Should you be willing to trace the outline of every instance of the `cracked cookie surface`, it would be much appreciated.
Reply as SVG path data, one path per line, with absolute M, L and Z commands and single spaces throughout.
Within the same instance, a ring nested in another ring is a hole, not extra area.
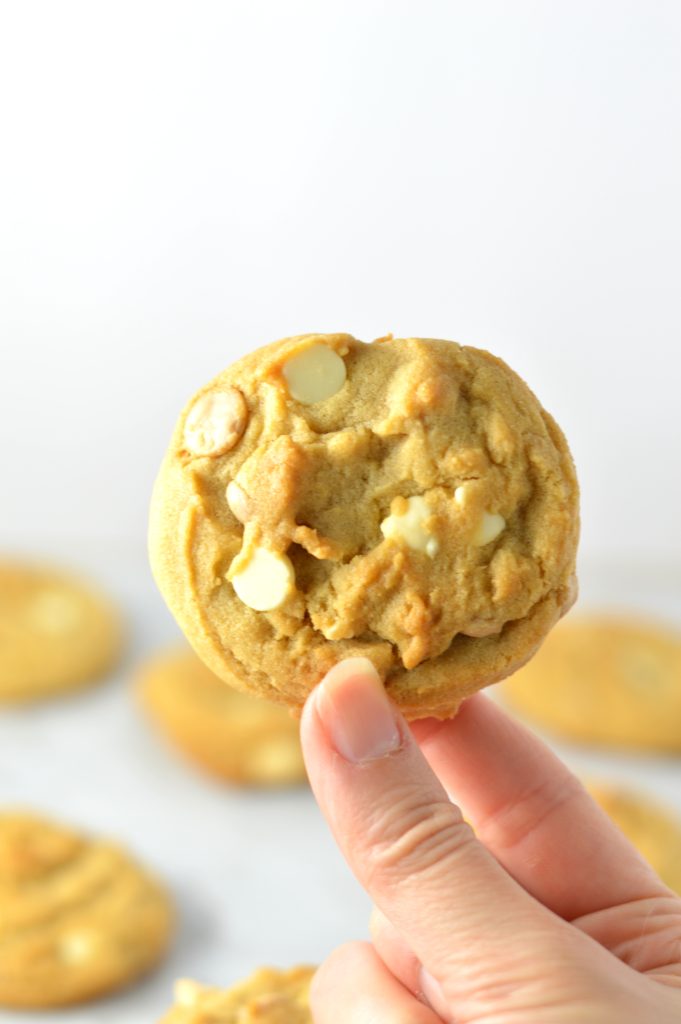
M 155 965 L 167 947 L 172 927 L 172 909 L 164 889 L 122 849 L 111 843 L 87 837 L 51 821 L 26 812 L 2 812 L 0 820 L 0 1004 L 18 1008 L 56 1007 L 85 1001 L 126 985 Z
M 93 588 L 67 573 L 41 566 L 2 561 L 0 565 L 0 703 L 28 701 L 79 688 L 93 683 L 115 664 L 122 650 L 122 627 L 118 613 L 109 600 Z
M 313 1024 L 309 1004 L 309 987 L 316 968 L 301 966 L 284 971 L 268 968 L 261 968 L 248 978 L 227 990 L 205 986 L 183 979 L 176 983 L 175 1004 L 158 1024 L 252 1024 Z
M 298 336 L 275 343 L 241 358 L 198 393 L 181 416 L 154 491 L 150 536 L 151 563 L 161 590 L 192 645 L 211 668 L 245 689 L 298 708 L 324 673 L 341 658 L 363 654 L 374 662 L 394 700 L 409 717 L 450 716 L 467 694 L 508 674 L 529 658 L 572 599 L 578 527 L 578 492 L 572 461 L 562 433 L 523 382 L 503 362 L 486 352 L 439 340 L 386 338 L 367 345 L 346 334 Z
M 299 737 L 299 725 L 284 708 L 237 691 L 223 682 L 189 649 L 179 648 L 160 653 L 142 665 L 138 671 L 137 689 L 140 700 L 155 723 L 183 753 L 211 774 L 243 785 L 264 786 L 282 786 L 303 782 L 306 777 Z

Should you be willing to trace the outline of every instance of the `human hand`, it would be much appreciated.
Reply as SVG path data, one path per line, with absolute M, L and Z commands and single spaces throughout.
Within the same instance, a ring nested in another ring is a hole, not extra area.
M 309 697 L 302 720 L 303 747 L 312 788 L 348 863 L 373 900 L 372 943 L 350 943 L 335 951 L 317 972 L 311 995 L 315 1024 L 592 1024 L 678 1024 L 681 1019 L 681 900 L 667 889 L 561 762 L 541 742 L 481 694 L 466 701 L 455 720 L 414 722 L 411 729 L 388 699 L 371 663 L 358 657 L 336 665 Z M 459 803 L 476 832 L 463 819 Z

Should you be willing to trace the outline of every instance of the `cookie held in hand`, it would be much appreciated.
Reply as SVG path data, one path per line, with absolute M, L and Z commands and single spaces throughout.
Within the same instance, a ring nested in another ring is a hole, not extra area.
M 367 656 L 378 669 L 392 698 L 408 717 L 450 716 L 467 695 L 515 670 L 530 657 L 574 597 L 574 571 L 578 532 L 578 491 L 573 464 L 563 434 L 520 378 L 500 360 L 486 352 L 441 340 L 385 338 L 367 345 L 345 334 L 290 337 L 244 356 L 201 390 L 182 413 L 154 489 L 150 535 L 151 564 L 162 593 L 192 645 L 213 670 L 246 691 L 301 709 L 307 694 L 333 664 L 349 656 Z

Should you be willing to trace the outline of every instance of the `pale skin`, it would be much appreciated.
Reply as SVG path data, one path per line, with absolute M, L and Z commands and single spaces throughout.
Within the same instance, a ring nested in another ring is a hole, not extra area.
M 681 899 L 667 889 L 561 762 L 541 742 L 481 694 L 466 701 L 457 717 L 444 723 L 428 720 L 409 726 L 388 699 L 375 671 L 367 659 L 350 659 L 334 667 L 307 700 L 302 723 L 303 747 L 312 788 L 345 858 L 376 906 L 371 923 L 372 942 L 353 942 L 339 948 L 323 963 L 313 983 L 311 999 L 315 1024 L 590 1024 L 678 1024 L 681 1019 Z

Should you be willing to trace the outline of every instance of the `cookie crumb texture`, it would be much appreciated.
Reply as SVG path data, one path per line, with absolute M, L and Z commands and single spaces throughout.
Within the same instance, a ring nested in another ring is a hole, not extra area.
M 578 741 L 631 749 L 674 752 L 681 752 L 681 632 L 656 621 L 629 614 L 595 612 L 571 615 L 554 630 L 535 659 L 505 682 L 501 694 L 509 706 L 541 727 L 559 736 Z
M 159 654 L 142 665 L 138 672 L 137 693 L 149 716 L 179 749 L 202 768 L 213 775 L 242 785 L 261 786 L 285 786 L 303 782 L 306 776 L 300 743 L 298 724 L 285 708 L 237 691 L 218 677 L 189 649 L 174 649 Z
M 175 1004 L 158 1024 L 244 1024 L 313 1024 L 309 1004 L 309 987 L 316 968 L 303 966 L 284 971 L 267 968 L 260 969 L 247 979 L 228 990 L 207 987 L 186 979 L 179 980 L 175 987 Z
M 95 682 L 115 664 L 121 653 L 123 632 L 119 614 L 108 599 L 93 588 L 67 573 L 40 566 L 2 561 L 0 565 L 0 703 L 29 701 L 77 689 Z
M 562 433 L 525 384 L 503 362 L 488 353 L 446 341 L 386 338 L 367 345 L 344 333 L 287 338 L 241 358 L 197 394 L 181 416 L 154 491 L 150 536 L 152 566 L 161 590 L 192 645 L 213 670 L 248 691 L 300 708 L 325 671 L 344 657 L 365 655 L 377 666 L 393 699 L 409 717 L 452 715 L 465 695 L 508 674 L 529 658 L 572 599 L 578 528 L 578 491 L 573 464 Z M 219 409 L 230 409 L 227 425 L 212 416 Z
M 172 913 L 168 897 L 156 881 L 114 844 L 89 839 L 49 821 L 26 813 L 1 813 L 0 824 L 0 1004 L 16 1008 L 50 1008 L 86 1001 L 127 985 L 156 964 L 166 949 L 172 928 Z

